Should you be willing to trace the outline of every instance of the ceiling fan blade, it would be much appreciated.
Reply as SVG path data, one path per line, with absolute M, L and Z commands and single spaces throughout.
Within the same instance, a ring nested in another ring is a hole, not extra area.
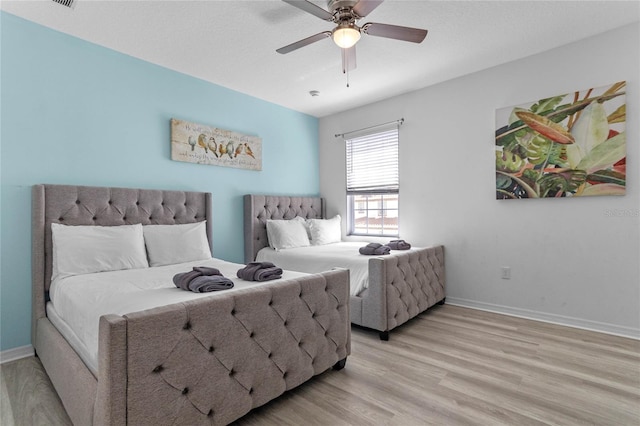
M 376 23 L 368 23 L 362 26 L 362 31 L 370 35 L 375 36 L 417 43 L 421 43 L 425 38 L 427 34 L 428 30 L 407 27 Z
M 331 31 L 324 31 L 326 32 L 319 33 L 304 39 L 298 41 L 284 47 L 278 49 L 275 51 L 281 54 L 286 54 L 303 47 L 331 36 Z
M 317 17 L 324 20 L 328 21 L 332 21 L 333 15 L 327 11 L 306 0 L 282 0 L 282 1 L 300 9 Z
M 341 49 L 342 53 L 342 68 L 344 74 L 356 68 L 356 49 L 355 45 L 350 48 L 346 49 Z
M 366 16 L 370 13 L 381 4 L 384 0 L 361 0 L 353 7 L 352 11 L 361 18 Z

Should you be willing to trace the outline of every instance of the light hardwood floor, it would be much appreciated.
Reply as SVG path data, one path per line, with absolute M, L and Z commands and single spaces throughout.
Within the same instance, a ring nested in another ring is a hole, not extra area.
M 344 370 L 326 372 L 237 421 L 237 425 L 565 425 L 640 425 L 640 341 L 453 306 L 436 306 L 393 332 L 388 342 L 379 341 L 377 333 L 353 326 L 352 353 Z M 38 360 L 27 358 L 2 365 L 1 425 L 66 425 L 70 423 Z

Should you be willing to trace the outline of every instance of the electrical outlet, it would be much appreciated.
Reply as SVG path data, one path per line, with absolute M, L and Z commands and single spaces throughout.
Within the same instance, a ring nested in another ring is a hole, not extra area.
M 502 267 L 501 270 L 501 278 L 504 279 L 510 279 L 511 277 L 511 271 L 510 267 Z

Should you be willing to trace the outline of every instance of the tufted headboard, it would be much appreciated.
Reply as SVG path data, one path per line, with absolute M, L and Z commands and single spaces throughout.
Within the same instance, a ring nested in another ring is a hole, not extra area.
M 255 195 L 249 194 L 244 196 L 244 238 L 245 264 L 254 261 L 259 250 L 269 245 L 266 230 L 266 223 L 268 219 L 288 220 L 300 216 L 304 218 L 324 218 L 325 212 L 323 199 L 319 197 L 298 197 Z
M 33 314 L 35 319 L 45 316 L 46 293 L 49 289 L 52 273 L 52 248 L 51 223 L 58 223 L 68 225 L 87 225 L 110 226 L 130 224 L 178 224 L 198 222 L 207 220 L 206 228 L 210 247 L 212 249 L 212 193 L 84 186 L 58 185 L 34 185 L 32 189 L 32 266 Z

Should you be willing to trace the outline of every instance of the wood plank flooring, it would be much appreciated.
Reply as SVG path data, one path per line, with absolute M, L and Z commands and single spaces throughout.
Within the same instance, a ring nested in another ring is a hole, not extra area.
M 72 424 L 63 407 L 61 402 L 39 360 L 33 356 L 0 365 L 0 425 L 5 426 L 64 426 Z
M 353 326 L 352 331 L 352 353 L 344 370 L 326 372 L 237 421 L 236 425 L 513 425 L 597 425 L 640 426 L 640 341 L 448 305 L 433 308 L 392 332 L 389 342 L 380 341 L 376 332 Z M 9 426 L 34 425 L 70 425 L 69 421 L 37 358 L 27 358 L 1 365 L 1 424 Z

